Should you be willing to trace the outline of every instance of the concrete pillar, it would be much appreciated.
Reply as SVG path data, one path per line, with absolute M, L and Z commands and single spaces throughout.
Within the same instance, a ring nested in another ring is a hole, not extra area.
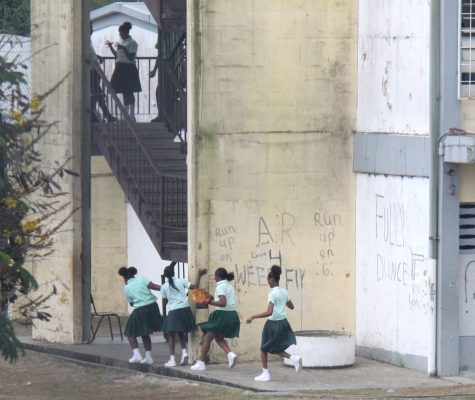
M 241 326 L 241 337 L 231 341 L 231 347 L 244 359 L 258 359 L 261 332 L 264 320 L 256 320 L 249 326 L 244 320 L 253 313 L 266 310 L 268 289 L 266 277 L 271 264 L 282 266 L 281 285 L 288 290 L 297 309 L 286 314 L 294 330 L 330 329 L 355 331 L 354 289 L 354 175 L 352 171 L 351 133 L 355 127 L 356 103 L 356 30 L 357 8 L 355 1 L 331 2 L 324 0 L 241 0 L 238 8 L 233 0 L 189 0 L 188 5 L 188 49 L 189 75 L 188 79 L 189 195 L 189 263 L 191 275 L 198 267 L 209 266 L 208 285 L 214 290 L 213 271 L 220 266 L 234 272 Z M 207 318 L 207 313 L 197 313 L 199 321 Z M 211 357 L 220 359 L 222 352 L 218 350 Z
M 87 86 L 83 69 L 82 33 L 83 29 L 83 2 L 72 0 L 36 0 L 31 2 L 32 24 L 32 80 L 33 92 L 41 94 L 49 90 L 62 81 L 46 100 L 46 109 L 42 117 L 46 122 L 55 123 L 37 147 L 43 156 L 43 168 L 48 169 L 54 168 L 56 160 L 61 163 L 70 158 L 67 168 L 82 173 L 82 151 L 84 128 L 82 119 L 84 98 L 83 91 Z M 71 343 L 81 342 L 83 335 L 83 303 L 82 284 L 83 270 L 82 257 L 87 263 L 88 255 L 82 254 L 83 236 L 83 216 L 89 212 L 88 208 L 82 209 L 82 180 L 88 176 L 76 177 L 67 176 L 61 181 L 62 191 L 69 193 L 63 200 L 71 203 L 67 209 L 55 217 L 56 223 L 69 215 L 75 209 L 79 209 L 67 221 L 55 237 L 54 253 L 46 258 L 34 261 L 32 267 L 33 275 L 38 279 L 42 293 L 49 293 L 54 285 L 58 293 L 47 302 L 48 311 L 54 316 L 49 323 L 37 321 L 33 333 L 33 338 L 52 342 Z

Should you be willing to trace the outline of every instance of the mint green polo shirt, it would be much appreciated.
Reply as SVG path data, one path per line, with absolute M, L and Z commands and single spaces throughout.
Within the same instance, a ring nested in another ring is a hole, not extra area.
M 152 281 L 145 277 L 141 277 L 139 276 L 128 280 L 124 288 L 124 293 L 126 297 L 128 302 L 135 308 L 142 307 L 156 302 L 157 298 L 151 291 L 148 287 L 148 284 Z
M 274 306 L 272 315 L 269 318 L 269 320 L 276 321 L 282 320 L 286 318 L 286 305 L 289 300 L 288 292 L 284 289 L 278 286 L 276 286 L 269 292 L 268 297 L 268 302 L 272 303 Z
M 177 278 L 173 278 L 173 282 L 176 288 L 175 290 L 168 281 L 162 285 L 160 290 L 162 298 L 168 300 L 167 307 L 169 311 L 189 307 L 189 303 L 187 293 L 188 290 L 191 285 L 187 280 Z
M 218 301 L 220 295 L 224 295 L 226 298 L 226 306 L 217 308 L 221 311 L 236 311 L 236 302 L 235 289 L 233 285 L 229 281 L 225 280 L 220 280 L 222 281 L 217 282 L 214 298 L 215 301 Z

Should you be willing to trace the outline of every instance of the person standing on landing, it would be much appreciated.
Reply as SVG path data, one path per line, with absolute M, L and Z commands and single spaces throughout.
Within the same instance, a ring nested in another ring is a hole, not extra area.
M 168 281 L 162 285 L 160 290 L 162 298 L 167 300 L 167 307 L 168 313 L 162 327 L 162 331 L 168 335 L 168 339 L 170 354 L 170 360 L 163 365 L 168 367 L 172 367 L 176 366 L 175 355 L 175 336 L 178 336 L 182 350 L 180 365 L 186 365 L 188 361 L 186 334 L 196 329 L 195 320 L 190 308 L 187 294 L 187 290 L 198 288 L 200 279 L 207 271 L 207 269 L 199 269 L 198 275 L 194 286 L 186 280 L 174 278 L 174 267 L 176 263 L 175 261 L 164 269 L 164 275 Z
M 157 108 L 158 113 L 157 117 L 153 118 L 150 122 L 160 122 L 160 98 L 159 94 L 160 86 L 160 76 L 158 76 L 158 81 L 155 93 Z M 155 47 L 157 50 L 157 55 L 153 69 L 149 72 L 149 77 L 152 78 L 156 75 L 157 72 L 159 67 L 160 61 L 159 57 L 160 57 L 159 45 L 159 41 L 156 42 Z
M 210 348 L 211 343 L 214 339 L 227 355 L 229 368 L 233 368 L 237 361 L 237 355 L 231 351 L 225 338 L 232 338 L 239 337 L 240 325 L 239 317 L 236 311 L 236 299 L 234 286 L 230 283 L 234 278 L 234 273 L 229 273 L 223 268 L 218 268 L 215 272 L 214 278 L 217 283 L 214 298 L 212 297 L 208 302 L 209 305 L 218 307 L 218 309 L 210 314 L 208 321 L 198 325 L 204 334 L 204 336 L 199 360 L 191 367 L 192 370 L 203 371 L 206 369 L 205 364 L 205 360 Z
M 128 340 L 133 352 L 133 356 L 129 359 L 129 363 L 135 363 L 152 364 L 153 360 L 151 353 L 151 341 L 150 334 L 161 329 L 163 320 L 156 302 L 157 298 L 150 290 L 160 291 L 161 286 L 153 283 L 151 280 L 145 277 L 136 277 L 137 269 L 133 267 L 122 267 L 118 270 L 118 274 L 123 277 L 125 282 L 124 293 L 127 300 L 131 306 L 135 308 L 128 320 L 123 334 L 128 337 Z M 137 337 L 141 336 L 146 353 L 143 359 L 139 351 Z
M 129 22 L 124 22 L 119 28 L 120 41 L 114 44 L 108 40 L 105 42 L 116 59 L 116 65 L 111 80 L 111 84 L 116 93 L 122 93 L 125 108 L 131 119 L 135 122 L 135 101 L 134 92 L 142 92 L 138 71 L 135 63 L 138 46 L 137 42 L 131 37 L 129 33 L 133 25 Z
M 270 374 L 268 368 L 268 353 L 276 354 L 289 359 L 294 367 L 297 373 L 301 371 L 302 367 L 302 357 L 291 355 L 285 351 L 289 347 L 293 344 L 296 344 L 296 339 L 291 327 L 286 318 L 285 306 L 292 310 L 294 306 L 288 295 L 287 291 L 279 286 L 280 276 L 282 272 L 281 268 L 273 265 L 267 277 L 268 286 L 272 289 L 268 296 L 268 306 L 267 311 L 254 315 L 247 319 L 246 323 L 250 323 L 257 318 L 264 318 L 269 317 L 264 326 L 262 334 L 261 347 L 261 356 L 263 371 L 261 375 L 255 377 L 255 381 L 270 381 Z

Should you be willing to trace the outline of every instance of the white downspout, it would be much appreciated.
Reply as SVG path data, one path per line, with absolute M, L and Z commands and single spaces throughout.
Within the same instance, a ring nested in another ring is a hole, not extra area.
M 430 4 L 430 63 L 429 70 L 430 87 L 429 91 L 430 101 L 430 123 L 429 130 L 431 154 L 430 161 L 429 190 L 429 264 L 429 302 L 430 318 L 428 352 L 428 363 L 427 372 L 429 376 L 433 376 L 437 375 L 437 279 L 438 257 L 438 215 L 439 157 L 438 150 L 440 130 L 439 85 L 439 50 L 440 40 L 439 36 L 440 18 L 440 0 L 432 0 Z

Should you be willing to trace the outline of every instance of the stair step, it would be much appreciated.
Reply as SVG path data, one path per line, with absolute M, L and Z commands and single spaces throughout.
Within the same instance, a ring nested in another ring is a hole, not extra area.
M 128 133 L 122 131 L 112 132 L 108 129 L 112 127 L 102 124 L 93 124 L 93 142 L 102 147 L 101 152 L 107 151 L 105 155 L 109 164 L 113 170 L 130 201 L 162 258 L 187 262 L 187 189 L 186 180 L 187 176 L 186 155 L 182 144 L 173 142 L 175 135 L 168 131 L 164 123 L 135 123 L 134 128 L 144 146 L 145 150 L 157 169 L 159 173 L 174 175 L 180 180 L 175 184 L 168 184 L 166 193 L 162 194 L 152 186 L 152 182 L 157 182 L 157 176 L 140 177 L 138 183 L 142 189 L 138 193 L 132 177 L 136 174 L 140 175 L 140 168 L 134 165 L 134 159 L 127 157 L 127 161 L 132 164 L 117 170 L 117 164 L 114 159 L 109 159 L 111 155 L 108 139 L 117 147 L 119 152 L 125 152 L 129 150 L 132 143 Z M 167 228 L 159 227 L 160 221 L 169 225 L 173 225 L 176 217 L 184 226 L 180 228 Z M 162 200 L 169 206 L 163 220 L 160 216 L 162 210 Z

